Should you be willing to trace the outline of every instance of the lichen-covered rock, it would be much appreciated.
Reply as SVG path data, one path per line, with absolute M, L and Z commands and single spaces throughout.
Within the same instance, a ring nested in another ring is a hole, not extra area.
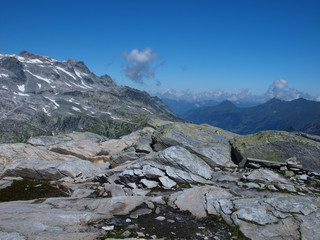
M 254 158 L 267 160 L 277 162 L 285 162 L 287 158 L 295 157 L 301 163 L 303 167 L 320 171 L 320 142 L 311 139 L 298 134 L 279 131 L 265 131 L 254 134 L 243 136 L 238 136 L 230 140 L 232 147 L 233 154 L 240 166 L 244 166 L 246 162 L 247 158 Z
M 158 151 L 162 150 L 171 146 L 181 146 L 183 147 L 192 153 L 197 155 L 204 160 L 212 167 L 217 166 L 221 166 L 228 167 L 235 166 L 231 159 L 231 148 L 229 142 L 230 139 L 237 135 L 208 125 L 198 125 L 186 123 L 173 123 L 164 125 L 158 128 L 154 134 L 154 149 Z

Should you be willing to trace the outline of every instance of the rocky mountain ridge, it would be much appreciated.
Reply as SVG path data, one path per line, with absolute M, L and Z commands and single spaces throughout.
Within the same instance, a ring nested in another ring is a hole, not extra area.
M 31 137 L 27 143 L 1 144 L 0 159 L 0 199 L 4 201 L 4 196 L 11 197 L 0 204 L 0 239 L 114 239 L 118 238 L 135 239 L 252 239 L 263 240 L 286 239 L 318 239 L 320 226 L 319 189 L 320 177 L 319 160 L 320 142 L 317 136 L 288 134 L 284 132 L 262 132 L 257 135 L 242 136 L 208 125 L 199 125 L 153 119 L 147 123 L 147 127 L 117 139 L 110 139 L 88 132 L 54 136 Z M 49 185 L 64 192 L 64 197 L 42 196 L 31 197 L 30 187 L 37 192 Z M 264 163 L 274 162 L 276 166 L 267 166 L 249 161 L 255 153 L 262 150 L 265 156 Z M 20 184 L 22 191 L 29 191 L 27 198 L 23 198 L 15 192 L 10 193 L 10 189 L 17 189 Z M 299 154 L 298 146 L 311 146 L 304 159 Z M 32 187 L 29 178 L 35 178 L 44 182 L 35 182 Z M 307 170 L 312 163 L 316 163 L 315 168 Z
M 0 130 L 1 134 L 0 142 L 17 142 L 26 141 L 30 136 L 47 135 L 77 131 L 88 131 L 111 137 L 119 137 L 145 125 L 150 116 L 166 119 L 178 119 L 157 97 L 150 97 L 148 93 L 126 87 L 117 86 L 113 80 L 107 75 L 98 77 L 87 68 L 83 62 L 72 59 L 60 61 L 45 56 L 41 56 L 23 51 L 19 55 L 11 54 L 0 54 Z

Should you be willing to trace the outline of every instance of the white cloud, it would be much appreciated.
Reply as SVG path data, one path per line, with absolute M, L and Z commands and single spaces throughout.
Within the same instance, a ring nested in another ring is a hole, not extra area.
M 229 93 L 219 89 L 206 91 L 198 93 L 191 92 L 189 89 L 183 90 L 178 91 L 173 89 L 168 89 L 164 91 L 154 94 L 160 97 L 178 100 L 185 100 L 190 102 L 199 101 L 213 100 L 218 102 L 225 100 L 229 100 L 236 103 L 251 103 L 253 102 L 258 103 L 262 103 L 267 101 L 273 98 L 277 98 L 283 100 L 290 101 L 295 99 L 302 98 L 320 101 L 320 95 L 317 97 L 313 97 L 296 89 L 292 88 L 288 88 L 288 81 L 284 79 L 280 78 L 273 81 L 273 82 L 265 93 L 257 95 L 250 93 L 248 88 L 241 89 L 233 93 Z
M 138 49 L 133 49 L 130 53 L 126 52 L 123 53 L 123 56 L 126 61 L 126 65 L 124 70 L 127 77 L 135 82 L 142 84 L 144 83 L 144 79 L 153 78 L 155 77 L 155 73 L 157 68 L 165 63 L 163 62 L 157 65 L 154 65 L 155 62 L 161 58 L 161 56 L 154 52 L 153 53 L 151 48 L 147 48 L 140 52 Z M 159 81 L 157 81 L 157 84 L 159 84 Z
M 287 81 L 284 79 L 280 78 L 273 81 L 273 82 L 269 88 L 267 94 L 268 97 L 271 98 L 276 98 L 284 100 L 289 101 L 300 98 L 305 98 L 309 99 L 311 98 L 309 95 L 298 90 L 293 88 L 288 88 L 288 81 Z

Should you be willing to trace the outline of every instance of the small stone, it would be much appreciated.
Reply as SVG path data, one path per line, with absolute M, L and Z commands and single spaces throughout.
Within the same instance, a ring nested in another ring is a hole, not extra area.
M 261 167 L 261 165 L 254 163 L 249 163 L 249 165 L 248 163 L 249 167 L 257 169 Z
M 146 237 L 144 236 L 146 235 L 141 232 L 137 232 L 138 237 Z
M 284 184 L 278 183 L 277 186 L 279 189 L 288 191 L 289 192 L 296 192 L 296 190 L 294 186 L 289 184 Z
M 142 171 L 144 176 L 150 179 L 156 179 L 160 177 L 165 176 L 165 173 L 161 170 L 157 168 L 153 167 L 152 167 L 149 165 L 144 165 Z
M 280 169 L 282 171 L 287 171 L 287 167 L 285 166 L 281 166 Z
M 170 219 L 166 220 L 170 223 L 175 223 L 175 220 Z
M 0 189 L 3 189 L 11 186 L 13 182 L 13 181 L 4 180 L 0 180 Z
M 160 208 L 158 206 L 155 211 L 156 214 L 159 214 L 160 212 Z
M 291 171 L 298 172 L 301 170 L 297 168 L 290 168 Z
M 137 187 L 136 183 L 127 183 L 127 186 L 133 189 L 136 189 Z
M 267 188 L 271 191 L 278 191 L 278 189 L 273 185 L 268 185 Z
M 103 226 L 102 229 L 106 231 L 110 231 L 114 230 L 114 225 L 110 225 L 112 226 Z
M 158 182 L 145 179 L 141 179 L 141 180 L 140 182 L 145 186 L 150 189 L 153 188 L 157 187 L 159 184 Z
M 245 184 L 242 182 L 237 182 L 237 184 L 240 188 L 241 187 Z
M 96 191 L 89 189 L 77 189 L 72 193 L 71 198 L 84 198 L 88 197 Z
M 151 237 L 152 239 L 156 239 L 158 237 L 156 235 L 152 235 Z
M 126 175 L 133 176 L 134 175 L 134 171 L 129 169 L 130 170 L 126 170 L 122 172 L 122 175 Z
M 260 188 L 260 185 L 256 183 L 250 182 L 251 183 L 247 183 L 243 186 L 247 186 L 247 188 L 251 189 L 254 188 L 258 188 L 256 189 Z
M 155 206 L 154 203 L 147 201 L 145 202 L 148 207 L 148 208 L 153 209 L 154 209 Z
M 168 177 L 166 176 L 162 176 L 164 177 L 160 177 L 159 179 L 161 183 L 165 188 L 169 188 L 169 189 L 175 186 L 176 184 L 177 186 L 177 183 Z
M 127 230 L 121 234 L 124 235 L 122 236 L 129 237 L 131 234 L 131 232 Z
M 127 218 L 126 221 L 128 223 L 132 222 L 133 221 L 129 218 Z
M 134 169 L 134 174 L 138 176 L 143 176 L 142 171 L 141 169 Z
M 300 180 L 306 181 L 307 179 L 308 181 L 308 175 L 304 174 L 305 175 L 300 175 L 296 177 Z
M 295 173 L 292 171 L 285 171 L 284 176 L 288 177 L 292 177 L 295 176 Z
M 164 221 L 165 219 L 165 217 L 161 216 L 156 217 L 158 218 L 154 218 L 159 221 Z
M 130 214 L 130 218 L 137 219 L 141 216 L 143 215 L 147 215 L 151 213 L 152 211 L 151 209 L 147 209 L 143 208 L 144 209 L 139 209 L 135 211 Z
M 14 181 L 12 180 L 21 181 L 24 179 L 21 177 L 3 177 L 3 180 Z
M 151 190 L 138 189 L 140 188 L 136 188 L 132 190 L 133 195 L 138 196 L 146 196 L 150 191 Z

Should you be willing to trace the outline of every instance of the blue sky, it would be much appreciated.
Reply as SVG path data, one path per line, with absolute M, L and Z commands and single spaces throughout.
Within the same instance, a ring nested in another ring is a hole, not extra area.
M 286 81 L 285 87 L 288 93 L 290 88 L 314 96 L 320 96 L 320 1 L 303 0 L 299 1 L 291 0 L 234 0 L 214 1 L 162 0 L 146 1 L 132 0 L 102 1 L 92 0 L 88 1 L 48 0 L 36 1 L 0 0 L 0 25 L 1 29 L 0 52 L 17 54 L 24 50 L 42 55 L 50 56 L 58 60 L 72 58 L 84 61 L 91 71 L 98 75 L 109 74 L 119 84 L 154 92 L 171 88 L 177 91 L 188 89 L 192 92 L 202 92 L 212 90 L 219 90 L 232 93 L 242 89 L 248 89 L 251 94 L 264 94 L 279 79 Z

